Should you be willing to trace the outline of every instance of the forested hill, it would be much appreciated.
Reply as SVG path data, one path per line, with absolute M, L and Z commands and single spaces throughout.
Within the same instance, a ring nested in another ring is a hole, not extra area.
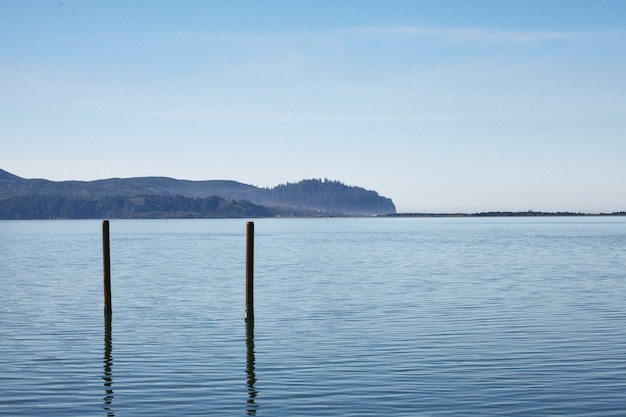
M 396 209 L 391 199 L 379 196 L 377 192 L 364 189 L 360 187 L 349 186 L 337 181 L 311 179 L 293 183 L 289 183 L 277 186 L 267 190 L 268 198 L 266 203 L 271 205 L 275 203 L 299 209 L 309 209 L 340 213 L 352 214 L 375 215 L 396 213 Z
M 325 216 L 332 215 L 371 215 L 392 214 L 396 212 L 392 199 L 383 197 L 374 191 L 329 180 L 310 179 L 269 188 L 261 188 L 233 181 L 220 180 L 198 181 L 181 180 L 163 177 L 116 178 L 92 181 L 51 181 L 43 179 L 25 179 L 0 169 L 0 219 L 95 218 L 109 217 L 115 218 L 209 217 Z

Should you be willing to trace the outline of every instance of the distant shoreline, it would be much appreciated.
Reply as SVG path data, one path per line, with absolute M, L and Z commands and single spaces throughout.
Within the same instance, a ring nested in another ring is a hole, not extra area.
M 421 218 L 468 217 L 584 217 L 582 216 L 590 217 L 595 216 L 599 217 L 614 216 L 626 216 L 626 211 L 607 213 L 553 212 L 539 212 L 533 211 L 515 212 L 491 211 L 489 212 L 467 213 L 400 213 L 381 215 L 378 217 L 417 217 Z

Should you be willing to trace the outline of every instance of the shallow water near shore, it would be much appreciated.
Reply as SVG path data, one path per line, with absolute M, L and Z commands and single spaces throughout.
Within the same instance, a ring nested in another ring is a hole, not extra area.
M 53 415 L 74 416 L 208 415 L 231 416 L 379 416 L 624 415 L 623 397 L 626 385 L 626 217 L 564 218 L 453 218 L 255 219 L 255 324 L 245 324 L 245 220 L 111 220 L 112 319 L 105 320 L 103 310 L 101 221 L 0 221 L 0 415 L 15 416 Z

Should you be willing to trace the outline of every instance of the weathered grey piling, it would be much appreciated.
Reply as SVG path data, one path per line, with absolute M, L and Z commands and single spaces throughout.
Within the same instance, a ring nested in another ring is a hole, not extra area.
M 254 321 L 254 296 L 253 289 L 254 281 L 253 277 L 254 257 L 254 222 L 248 222 L 246 232 L 247 239 L 246 240 L 246 301 L 245 320 L 249 322 Z
M 106 315 L 110 315 L 112 313 L 111 292 L 111 278 L 110 255 L 109 220 L 104 220 L 102 224 L 103 253 L 104 289 L 104 311 Z

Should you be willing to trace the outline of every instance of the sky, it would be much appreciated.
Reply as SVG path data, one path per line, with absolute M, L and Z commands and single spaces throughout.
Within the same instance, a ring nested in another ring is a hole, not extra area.
M 116 177 L 161 176 L 195 180 L 227 179 L 264 187 L 311 178 L 325 178 L 367 188 L 393 200 L 399 212 L 567 211 L 592 213 L 626 211 L 626 1 L 588 0 L 316 1 L 0 0 L 0 168 L 25 178 L 59 180 L 90 180 Z

